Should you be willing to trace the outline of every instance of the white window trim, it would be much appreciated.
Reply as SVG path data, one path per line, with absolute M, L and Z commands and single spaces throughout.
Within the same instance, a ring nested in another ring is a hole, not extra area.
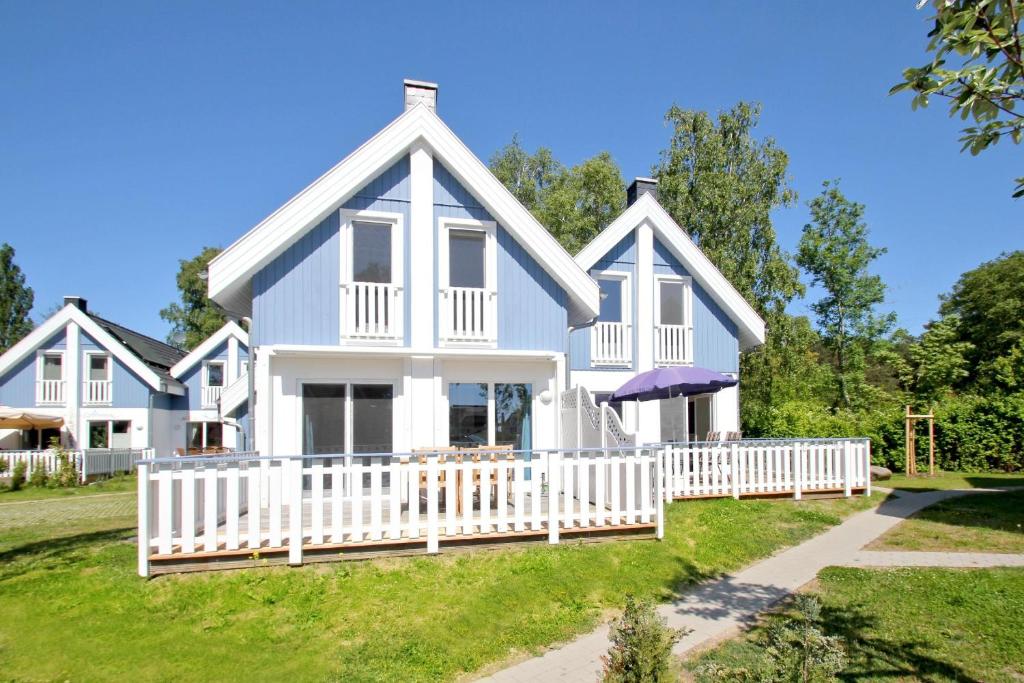
M 36 378 L 39 382 L 44 380 L 44 363 L 46 357 L 61 357 L 61 377 L 59 381 L 65 381 L 67 378 L 66 352 L 63 350 L 40 350 L 37 354 L 37 365 Z
M 90 350 L 84 352 L 84 362 L 83 366 L 84 372 L 84 381 L 91 381 L 91 361 L 92 357 L 97 356 L 105 357 L 107 360 L 107 376 L 105 380 L 95 380 L 98 381 L 112 381 L 112 359 L 109 353 L 104 351 Z
M 124 422 L 128 424 L 128 428 L 127 432 L 129 443 L 129 449 L 131 446 L 131 438 L 133 421 L 129 419 L 91 419 L 86 421 L 86 441 L 88 442 L 91 437 L 91 425 L 94 424 L 106 423 L 106 438 L 107 444 L 106 449 L 116 448 L 112 445 L 114 435 L 113 428 L 113 423 L 118 422 Z M 87 448 L 93 448 L 91 445 Z M 124 447 L 115 447 L 119 449 Z
M 513 381 L 507 380 L 481 381 L 447 380 L 443 386 L 444 402 L 446 406 L 445 423 L 449 424 L 451 413 L 451 405 L 450 384 L 483 384 L 487 386 L 487 436 L 488 444 L 495 444 L 496 438 L 496 405 L 495 390 L 496 384 L 521 384 L 530 386 L 530 396 L 531 424 L 535 424 L 534 420 L 537 413 L 537 405 L 538 393 L 533 382 L 529 381 Z M 450 447 L 450 431 L 445 431 L 445 443 Z
M 399 430 L 402 426 L 399 411 L 401 380 L 373 379 L 302 378 L 297 380 L 297 394 L 299 398 L 296 404 L 297 408 L 295 417 L 298 440 L 295 451 L 301 453 L 303 446 L 303 435 L 304 431 L 302 398 L 304 385 L 345 385 L 344 413 L 343 417 L 345 434 L 344 455 L 352 456 L 354 432 L 353 417 L 354 412 L 353 393 L 353 385 L 366 385 L 389 386 L 392 390 L 392 451 L 394 451 L 394 444 L 399 436 Z
M 228 367 L 228 362 L 224 359 L 216 358 L 214 359 L 204 360 L 202 364 L 201 385 L 203 388 L 211 386 L 208 381 L 209 377 L 209 366 L 212 365 L 218 364 L 223 367 L 222 374 L 222 382 L 220 386 L 222 389 L 226 387 L 228 383 L 227 373 Z
M 615 280 L 620 281 L 623 290 L 622 295 L 623 308 L 622 313 L 622 322 L 632 325 L 633 321 L 632 317 L 633 305 L 632 275 L 629 271 L 611 270 L 603 270 L 594 273 L 592 276 L 595 280 Z
M 692 365 L 694 361 L 693 336 L 693 294 L 692 277 L 672 274 L 655 274 L 654 279 L 655 284 L 653 317 L 655 329 L 661 326 L 661 282 L 679 282 L 683 284 L 683 324 L 686 330 L 685 348 L 687 356 L 685 360 L 686 364 Z
M 185 452 L 193 448 L 189 440 L 188 427 L 189 424 L 202 424 L 201 432 L 202 436 L 200 450 L 205 450 L 210 447 L 207 442 L 207 426 L 212 423 L 222 424 L 222 431 L 221 438 L 222 444 L 219 446 L 215 446 L 215 448 L 227 448 L 224 446 L 225 436 L 224 429 L 225 425 L 224 421 L 214 420 L 195 419 L 197 420 L 186 420 L 185 441 Z M 112 436 L 112 424 L 110 427 L 110 436 Z
M 404 215 L 400 213 L 369 210 L 343 209 L 339 209 L 340 225 L 340 250 L 339 287 L 344 290 L 354 283 L 353 277 L 354 235 L 353 223 L 358 222 L 383 224 L 391 226 L 391 285 L 404 293 L 405 286 L 404 255 Z M 346 336 L 345 323 L 347 319 L 345 307 L 347 299 L 343 290 L 339 298 L 340 345 L 358 345 L 391 346 L 404 344 L 404 339 L 373 340 L 353 339 Z M 406 297 L 402 295 L 403 309 L 407 306 Z M 401 315 L 404 321 L 405 310 L 401 310 Z
M 453 230 L 460 231 L 479 231 L 485 235 L 485 290 L 488 294 L 488 304 L 491 308 L 490 317 L 493 321 L 495 339 L 481 342 L 453 341 L 439 340 L 439 347 L 497 348 L 497 315 L 496 311 L 497 281 L 497 223 L 493 221 L 447 217 L 440 217 L 438 221 L 437 278 L 438 286 L 438 297 L 450 287 L 449 232 Z M 440 311 L 440 302 L 438 302 L 439 322 L 443 321 Z

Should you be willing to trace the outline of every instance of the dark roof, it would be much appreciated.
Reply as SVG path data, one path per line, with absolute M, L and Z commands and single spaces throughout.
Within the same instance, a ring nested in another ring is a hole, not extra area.
M 121 342 L 123 346 L 140 359 L 144 364 L 170 383 L 179 383 L 171 377 L 169 371 L 172 366 L 185 357 L 186 352 L 147 336 L 134 331 L 90 313 L 89 317 L 117 340 Z

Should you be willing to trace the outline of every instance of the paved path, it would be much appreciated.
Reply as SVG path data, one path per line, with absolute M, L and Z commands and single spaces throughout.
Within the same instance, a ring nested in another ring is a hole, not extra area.
M 1024 567 L 1024 554 L 960 552 L 881 551 L 880 551 L 860 551 L 845 565 L 856 567 L 938 567 L 961 568 L 1001 567 Z
M 819 571 L 828 566 L 853 564 L 861 548 L 919 510 L 947 498 L 984 491 L 974 490 L 935 491 L 915 494 L 899 492 L 877 508 L 856 514 L 832 529 L 730 576 L 698 585 L 690 592 L 671 603 L 660 606 L 658 610 L 671 627 L 693 629 L 675 646 L 674 653 L 681 656 L 696 648 L 709 646 L 753 621 L 756 616 L 816 577 Z M 485 680 L 507 682 L 546 680 L 593 682 L 598 679 L 601 668 L 600 658 L 609 649 L 608 626 L 604 624 L 597 630 L 561 647 L 498 672 Z
M 15 502 L 0 504 L 0 530 L 26 526 L 62 522 L 90 518 L 133 516 L 137 514 L 136 500 L 132 492 L 90 495 Z

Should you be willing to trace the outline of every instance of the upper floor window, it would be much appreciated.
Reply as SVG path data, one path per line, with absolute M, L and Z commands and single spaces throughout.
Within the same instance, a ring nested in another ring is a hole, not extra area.
M 225 363 L 222 361 L 211 361 L 206 364 L 206 386 L 215 387 L 223 387 L 225 382 Z
M 624 272 L 607 271 L 595 275 L 600 291 L 600 306 L 598 320 L 591 330 L 591 366 L 629 366 L 632 362 L 632 331 L 630 301 L 629 274 Z
M 104 353 L 87 352 L 85 356 L 85 380 L 82 399 L 84 404 L 109 404 L 111 400 L 111 362 L 109 356 Z
M 64 357 L 64 351 L 48 351 L 40 354 L 37 363 L 36 402 L 40 404 L 65 404 Z
M 692 316 L 692 290 L 690 278 L 674 276 L 656 276 L 656 295 L 655 318 L 656 327 L 655 348 L 655 363 L 662 365 L 679 365 L 693 363 Z
M 201 407 L 206 408 L 211 408 L 216 407 L 226 382 L 226 362 L 218 360 L 204 362 L 202 381 L 201 394 Z
M 440 343 L 447 344 L 493 345 L 497 340 L 497 227 L 494 222 L 468 219 L 442 218 L 439 222 L 438 276 L 440 288 L 439 309 Z
M 341 336 L 343 341 L 354 342 L 397 343 L 403 338 L 404 313 L 402 247 L 402 215 L 381 212 L 342 210 L 341 306 L 342 322 Z

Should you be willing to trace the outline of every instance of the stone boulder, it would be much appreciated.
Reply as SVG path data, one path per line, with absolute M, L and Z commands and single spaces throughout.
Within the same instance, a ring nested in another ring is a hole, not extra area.
M 870 468 L 870 473 L 872 481 L 882 481 L 890 479 L 892 475 L 892 471 L 885 467 L 872 465 Z

